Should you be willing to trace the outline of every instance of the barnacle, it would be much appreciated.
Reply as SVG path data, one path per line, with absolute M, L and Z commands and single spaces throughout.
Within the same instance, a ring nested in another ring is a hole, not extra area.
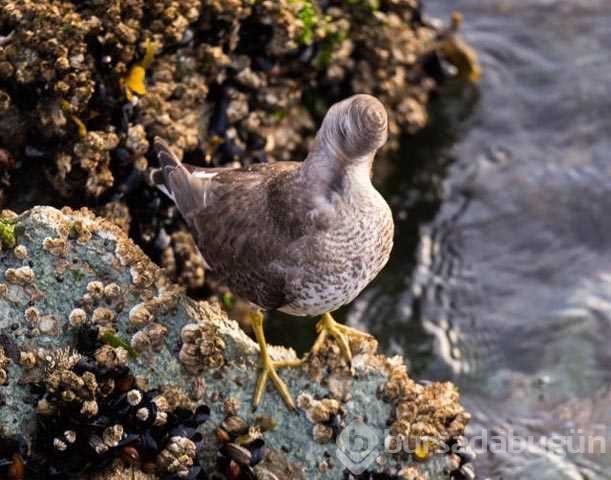
M 93 312 L 91 319 L 93 323 L 102 326 L 111 326 L 115 318 L 115 313 L 112 309 L 105 307 L 97 307 Z
M 62 238 L 56 238 L 46 237 L 43 241 L 43 249 L 55 255 L 64 255 L 67 249 L 66 239 Z
M 128 361 L 129 353 L 125 347 L 120 346 L 114 347 L 110 345 L 104 345 L 95 351 L 95 355 L 96 361 L 105 368 L 112 369 L 126 365 Z
M 15 257 L 19 260 L 23 260 L 27 257 L 28 253 L 27 248 L 23 245 L 18 245 L 13 249 L 13 253 Z
M 86 290 L 89 295 L 95 300 L 99 300 L 103 294 L 104 290 L 103 282 L 96 280 L 89 282 L 86 287 Z
M 69 317 L 69 321 L 70 325 L 74 327 L 78 327 L 82 325 L 86 322 L 87 318 L 87 314 L 83 309 L 79 308 L 75 308 L 70 312 Z

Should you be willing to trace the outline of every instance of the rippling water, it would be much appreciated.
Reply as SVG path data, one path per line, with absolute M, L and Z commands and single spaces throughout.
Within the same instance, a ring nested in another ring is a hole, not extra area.
M 507 479 L 611 479 L 611 1 L 536 1 L 428 0 L 428 14 L 448 19 L 453 8 L 465 13 L 464 34 L 479 53 L 484 75 L 478 91 L 449 86 L 451 99 L 434 103 L 432 127 L 405 144 L 399 164 L 383 183 L 397 218 L 398 242 L 387 270 L 345 313 L 348 323 L 361 325 L 381 337 L 384 351 L 406 353 L 418 378 L 451 379 L 460 386 L 464 402 L 474 415 L 469 435 L 532 436 L 537 441 L 523 453 L 482 453 L 476 461 L 480 478 Z M 581 436 L 606 436 L 606 450 L 560 455 L 552 448 L 572 437 L 572 450 L 579 450 Z

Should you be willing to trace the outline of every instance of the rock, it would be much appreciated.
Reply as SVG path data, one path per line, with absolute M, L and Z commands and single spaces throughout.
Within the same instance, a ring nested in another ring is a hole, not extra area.
M 27 248 L 28 258 L 18 258 L 12 248 L 0 251 L 0 367 L 6 380 L 0 388 L 0 431 L 5 438 L 31 438 L 33 450 L 55 447 L 56 453 L 64 455 L 94 428 L 76 431 L 69 429 L 49 440 L 51 447 L 43 445 L 44 434 L 36 426 L 58 414 L 56 409 L 80 408 L 79 418 L 98 418 L 107 401 L 119 392 L 115 416 L 99 434 L 90 436 L 91 455 L 105 455 L 114 473 L 122 469 L 120 462 L 132 462 L 145 473 L 185 473 L 201 467 L 210 472 L 217 468 L 237 469 L 261 478 L 342 478 L 345 468 L 335 455 L 337 439 L 345 445 L 351 434 L 370 436 L 379 453 L 371 457 L 367 472 L 385 473 L 387 478 L 398 478 L 399 472 L 410 472 L 410 478 L 446 478 L 457 468 L 456 455 L 433 452 L 432 444 L 447 445 L 463 434 L 469 416 L 458 403 L 457 389 L 449 383 L 422 386 L 409 378 L 401 357 L 388 358 L 375 353 L 375 341 L 352 345 L 355 354 L 351 368 L 344 364 L 335 345 L 330 343 L 301 367 L 280 372 L 299 404 L 297 413 L 288 411 L 275 391 L 268 391 L 257 413 L 250 410 L 258 364 L 258 346 L 216 304 L 192 301 L 155 266 L 118 226 L 87 211 L 36 207 L 12 220 L 17 242 Z M 123 447 L 129 435 L 117 419 L 122 407 L 144 424 L 162 428 L 188 412 L 189 419 L 163 437 L 165 444 L 154 444 L 157 461 L 143 458 L 145 437 Z M 414 455 L 384 453 L 384 442 L 391 446 L 394 440 L 416 450 Z M 269 347 L 274 358 L 295 358 L 294 351 L 280 347 Z M 20 269 L 28 269 L 27 282 L 5 278 Z M 147 337 L 134 348 L 132 338 Z M 202 447 L 196 460 L 194 451 Z

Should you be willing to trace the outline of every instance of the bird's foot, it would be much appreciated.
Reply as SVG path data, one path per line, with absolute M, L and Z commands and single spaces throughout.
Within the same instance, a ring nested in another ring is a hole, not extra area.
M 343 358 L 350 364 L 352 359 L 352 354 L 350 346 L 350 337 L 371 338 L 369 334 L 336 322 L 333 318 L 330 313 L 325 313 L 317 323 L 316 328 L 318 336 L 310 352 L 311 355 L 315 354 L 320 350 L 329 335 L 335 340 L 339 347 Z
M 295 411 L 295 403 L 291 394 L 287 386 L 277 373 L 276 369 L 288 367 L 292 368 L 301 366 L 304 361 L 299 359 L 274 361 L 267 355 L 261 358 L 262 362 L 261 371 L 257 380 L 253 400 L 253 409 L 255 409 L 261 404 L 265 390 L 265 385 L 270 378 L 274 386 L 288 408 Z
M 267 346 L 263 330 L 263 316 L 262 312 L 258 311 L 252 314 L 252 326 L 260 349 L 261 363 L 261 371 L 258 377 L 253 398 L 253 411 L 259 406 L 263 398 L 266 384 L 269 378 L 286 405 L 290 410 L 295 410 L 295 403 L 286 385 L 275 370 L 278 368 L 292 368 L 299 367 L 304 361 L 300 359 L 288 359 L 276 361 L 272 360 L 267 350 Z

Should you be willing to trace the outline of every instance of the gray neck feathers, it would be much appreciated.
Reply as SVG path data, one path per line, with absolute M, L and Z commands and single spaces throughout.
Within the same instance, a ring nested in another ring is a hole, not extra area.
M 317 134 L 312 148 L 302 167 L 305 183 L 311 192 L 327 193 L 327 199 L 334 193 L 342 195 L 354 191 L 365 191 L 371 186 L 370 175 L 375 152 L 385 143 L 387 136 L 387 115 L 383 106 L 374 96 L 359 94 L 332 105 L 327 113 Z

